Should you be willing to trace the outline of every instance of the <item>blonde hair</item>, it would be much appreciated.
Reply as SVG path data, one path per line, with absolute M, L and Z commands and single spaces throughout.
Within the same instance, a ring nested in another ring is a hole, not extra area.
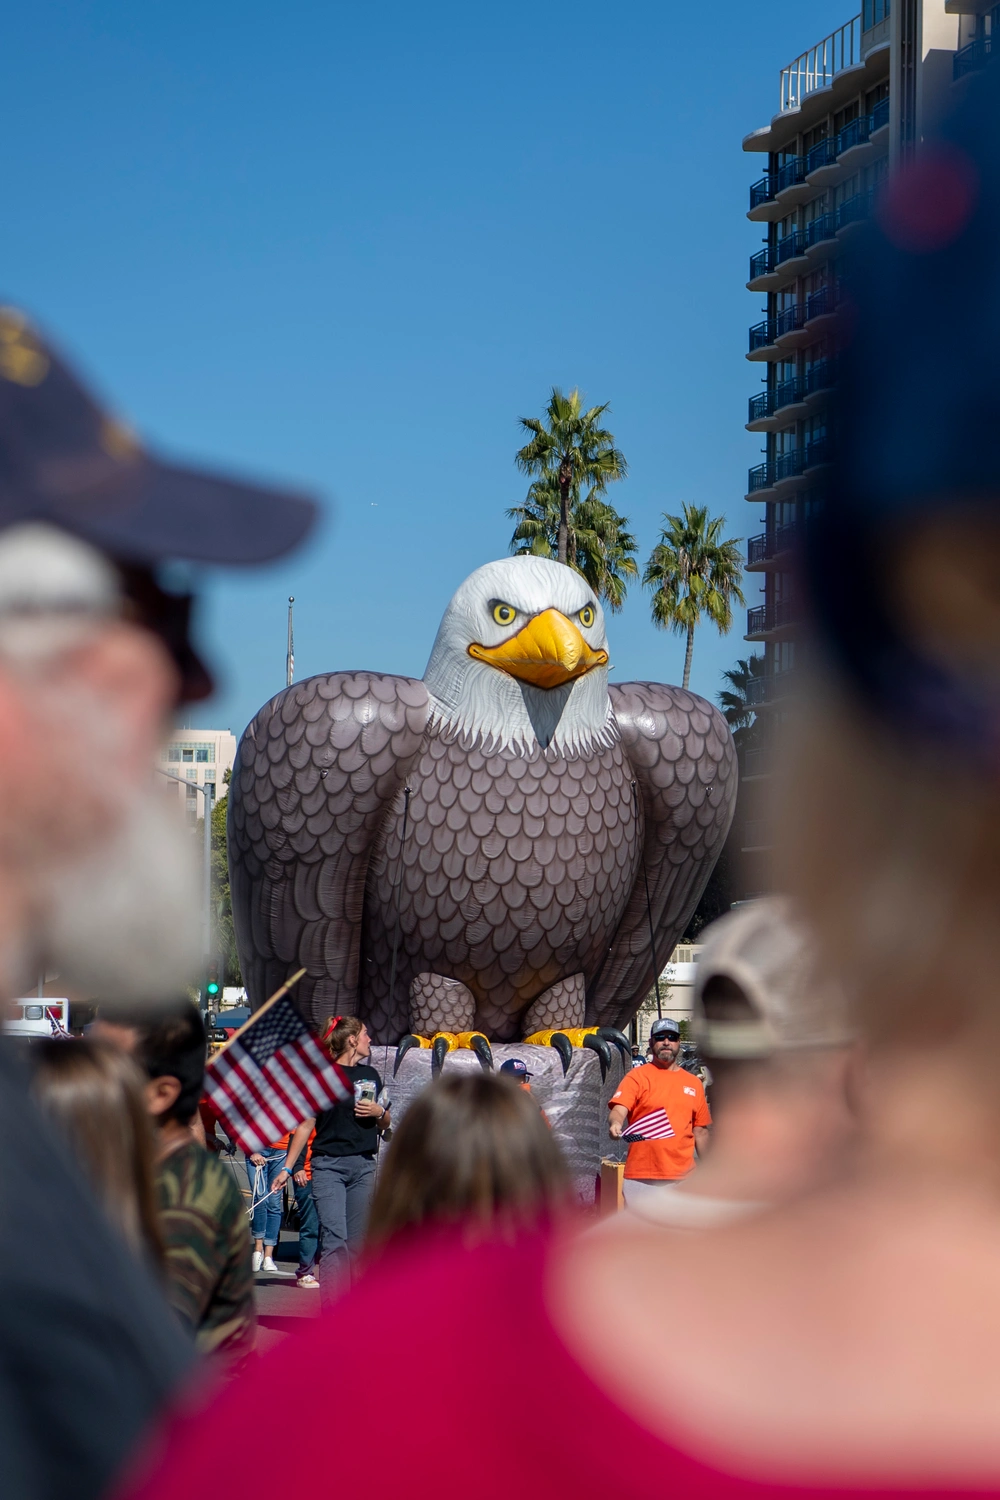
M 156 1206 L 153 1132 L 146 1106 L 144 1079 L 135 1063 L 115 1045 L 94 1041 L 43 1040 L 32 1045 L 33 1093 L 38 1103 L 77 1158 L 107 1214 L 135 1252 L 146 1252 L 158 1263 L 164 1253 Z
M 409 1107 L 389 1147 L 373 1201 L 367 1239 L 368 1248 L 381 1247 L 408 1228 L 432 1222 L 470 1221 L 474 1227 L 507 1230 L 529 1226 L 549 1217 L 568 1198 L 569 1182 L 563 1157 L 537 1104 L 528 1093 L 504 1079 L 479 1071 L 447 1075 L 428 1085 Z

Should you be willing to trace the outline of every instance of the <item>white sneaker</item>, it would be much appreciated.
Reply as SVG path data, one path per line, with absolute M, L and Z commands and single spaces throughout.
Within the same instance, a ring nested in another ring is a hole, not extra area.
M 266 1272 L 279 1275 L 288 1275 L 293 1273 L 289 1270 L 276 1264 L 272 1256 L 264 1256 L 262 1264 L 262 1269 Z
M 307 1289 L 319 1289 L 320 1284 L 317 1278 L 311 1273 L 306 1273 L 297 1277 L 296 1282 L 297 1286 Z
M 263 1252 L 254 1251 L 252 1255 L 252 1270 L 254 1274 L 258 1273 L 261 1269 L 264 1259 Z

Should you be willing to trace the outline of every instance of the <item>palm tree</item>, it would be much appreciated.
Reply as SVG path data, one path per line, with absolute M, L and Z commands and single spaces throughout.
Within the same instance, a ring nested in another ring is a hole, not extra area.
M 629 580 L 639 575 L 634 557 L 637 547 L 636 539 L 627 529 L 629 521 L 592 491 L 581 501 L 571 495 L 567 525 L 567 564 L 583 575 L 613 614 L 621 610 Z M 507 516 L 517 522 L 510 543 L 510 550 L 517 555 L 553 556 L 558 550 L 558 536 L 561 517 L 561 496 L 557 478 L 551 474 L 531 484 L 525 502 L 508 510 Z
M 609 407 L 607 403 L 584 410 L 580 393 L 576 388 L 566 395 L 554 387 L 545 412 L 547 425 L 535 417 L 520 418 L 522 429 L 530 435 L 529 440 L 516 454 L 515 462 L 519 470 L 549 484 L 554 481 L 559 494 L 559 520 L 557 534 L 557 559 L 563 563 L 568 563 L 571 500 L 577 497 L 586 484 L 589 496 L 603 493 L 609 483 L 623 478 L 627 471 L 626 459 L 616 447 L 613 433 L 598 424 Z
M 732 628 L 732 602 L 746 603 L 740 585 L 743 568 L 738 539 L 721 539 L 724 517 L 709 518 L 708 508 L 684 502 L 682 516 L 663 513 L 665 525 L 647 563 L 642 584 L 652 589 L 651 611 L 654 624 L 687 635 L 682 687 L 689 685 L 695 628 L 706 615 L 723 635 Z
M 735 737 L 752 726 L 756 716 L 755 706 L 750 702 L 751 684 L 765 675 L 765 657 L 759 654 L 752 654 L 748 659 L 737 659 L 735 667 L 723 672 L 723 680 L 729 684 L 729 688 L 721 690 L 716 698 L 725 718 Z

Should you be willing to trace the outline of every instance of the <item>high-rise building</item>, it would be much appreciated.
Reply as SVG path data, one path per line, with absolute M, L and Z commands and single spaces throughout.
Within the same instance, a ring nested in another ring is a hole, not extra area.
M 205 795 L 197 791 L 198 787 L 212 787 L 209 799 L 213 801 L 227 794 L 226 772 L 231 772 L 235 761 L 237 746 L 236 737 L 228 730 L 182 728 L 176 730 L 160 752 L 159 769 L 180 780 L 174 782 L 174 792 L 192 818 L 203 817 Z M 170 795 L 170 783 L 164 782 L 165 792 Z
M 799 608 L 791 566 L 798 531 L 817 504 L 829 455 L 828 406 L 836 371 L 834 331 L 844 257 L 852 235 L 869 214 L 889 168 L 915 150 L 974 72 L 990 64 L 994 29 L 1000 27 L 1000 5 L 965 0 L 864 0 L 862 11 L 780 70 L 776 114 L 743 140 L 744 151 L 767 154 L 766 170 L 750 187 L 748 218 L 763 230 L 763 246 L 750 257 L 748 289 L 765 297 L 760 316 L 749 330 L 748 360 L 759 375 L 759 389 L 749 396 L 747 429 L 762 436 L 761 460 L 750 467 L 746 498 L 757 512 L 749 528 L 747 639 L 763 662 L 749 693 L 758 712 L 755 741 L 744 757 L 739 837 L 746 895 L 768 889 L 767 775 L 775 738 L 803 651 Z

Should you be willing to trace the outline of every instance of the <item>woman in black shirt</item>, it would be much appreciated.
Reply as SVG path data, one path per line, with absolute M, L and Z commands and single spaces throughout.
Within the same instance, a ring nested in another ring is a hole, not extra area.
M 374 1185 L 376 1151 L 380 1135 L 391 1127 L 388 1105 L 378 1102 L 384 1085 L 378 1071 L 366 1063 L 371 1054 L 371 1040 L 364 1024 L 356 1017 L 331 1017 L 324 1030 L 324 1041 L 332 1056 L 354 1086 L 354 1098 L 301 1123 L 289 1143 L 288 1160 L 305 1143 L 315 1123 L 316 1136 L 312 1146 L 312 1188 L 320 1224 L 319 1275 L 322 1301 L 329 1302 L 350 1284 L 352 1265 L 364 1238 Z

